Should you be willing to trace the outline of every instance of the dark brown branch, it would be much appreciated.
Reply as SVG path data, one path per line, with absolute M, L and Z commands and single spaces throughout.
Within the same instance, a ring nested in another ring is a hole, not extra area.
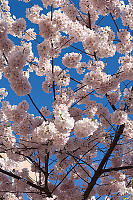
M 109 103 L 114 111 L 117 110 L 115 106 L 112 104 L 111 103 L 108 99 L 108 96 L 110 95 L 105 94 L 106 97 Z
M 75 79 L 71 77 L 70 78 L 70 79 L 80 84 L 82 84 L 82 83 Z
M 96 25 L 97 25 L 103 20 L 105 16 L 103 16 L 100 20 Z
M 48 121 L 46 119 L 40 111 L 34 102 L 30 95 L 31 94 L 27 94 L 31 101 L 34 106 L 37 110 L 44 120 L 44 121 Z
M 82 85 L 79 89 L 78 87 L 74 89 L 74 93 L 78 91 L 84 87 L 88 86 L 86 85 L 88 84 L 84 85 Z
M 8 65 L 8 60 L 4 52 L 3 51 L 3 55 Z
M 68 151 L 68 153 L 72 158 L 73 156 L 73 158 L 75 161 L 82 169 L 89 177 L 91 177 L 88 172 L 84 169 L 82 165 L 78 160 L 79 159 L 75 158 L 76 157 L 71 154 L 70 155 Z
M 52 193 L 57 189 L 59 185 L 63 182 L 68 175 L 78 164 L 77 162 L 73 167 L 72 165 L 72 167 L 66 174 L 63 178 L 55 187 L 52 191 Z M 97 144 L 96 143 L 93 147 L 92 145 L 92 148 L 88 150 L 88 151 L 83 154 L 79 160 L 79 163 L 85 155 L 94 148 Z M 52 171 L 53 171 L 53 170 L 52 169 Z
M 78 103 L 88 96 L 94 92 L 95 91 L 93 91 L 89 93 L 84 96 L 72 105 L 71 108 L 73 107 Z
M 73 2 L 70 0 L 69 0 L 73 5 L 76 9 L 78 13 L 83 21 L 83 23 L 84 21 L 87 27 L 88 25 L 82 16 L 80 12 Z
M 81 161 L 85 164 L 89 166 L 94 172 L 95 170 L 91 165 L 84 161 L 85 160 L 80 159 L 80 161 Z M 70 153 L 68 154 L 74 158 L 79 159 L 77 156 L 73 155 Z
M 118 171 L 123 170 L 127 170 L 125 169 L 129 170 L 127 169 L 133 169 L 133 166 L 120 166 L 122 167 L 117 167 L 113 168 L 103 169 L 103 173 L 106 172 Z
M 53 5 L 51 5 L 51 22 L 53 19 Z
M 52 194 L 59 186 L 65 179 L 68 175 L 77 165 L 76 163 L 66 174 L 63 178 L 55 187 L 52 191 Z
M 61 73 L 64 73 L 62 72 L 68 68 L 66 66 L 65 68 L 61 70 L 61 71 L 58 75 L 59 77 Z
M 94 51 L 94 55 L 93 55 L 96 61 L 97 61 L 96 51 L 95 53 Z
M 53 79 L 53 90 L 54 96 L 54 100 L 56 100 L 56 98 L 55 95 L 56 97 L 55 92 L 55 81 Z M 52 56 L 52 74 L 54 74 L 54 58 Z M 53 19 L 53 5 L 51 5 L 51 22 Z M 51 44 L 53 50 L 53 43 L 51 38 Z
M 103 172 L 103 168 L 104 166 L 107 162 L 114 149 L 117 144 L 118 140 L 119 142 L 120 137 L 123 132 L 125 125 L 123 124 L 119 127 L 118 131 L 116 131 L 114 139 L 110 145 L 110 147 L 104 156 L 97 169 L 94 175 L 91 180 L 91 181 L 88 185 L 83 195 L 83 200 L 87 200 L 89 196 L 89 195 L 96 183 L 98 179 L 101 175 Z
M 88 182 L 77 173 L 75 169 L 74 168 L 74 173 L 82 180 L 88 184 Z
M 91 17 L 89 12 L 88 10 L 88 14 L 89 24 L 89 28 L 91 31 Z
M 110 13 L 112 19 L 116 27 L 118 32 L 119 32 L 119 29 L 117 25 L 115 20 L 114 19 L 112 15 L 112 13 Z
M 53 79 L 53 90 L 54 96 L 54 100 L 56 100 L 55 89 L 55 81 Z M 54 58 L 52 56 L 52 75 L 54 72 Z M 52 44 L 52 46 L 53 46 L 53 45 Z
M 25 180 L 21 177 L 17 175 L 13 174 L 15 173 L 9 172 L 8 171 L 1 169 L 3 168 L 0 168 L 0 172 L 4 174 L 14 178 L 18 180 L 24 180 L 26 183 L 27 184 L 34 188 L 38 189 L 40 191 L 45 192 L 45 193 L 48 197 L 52 197 L 51 193 L 45 188 L 43 188 L 27 180 Z
M 94 55 L 86 53 L 86 52 L 78 48 L 73 46 L 74 45 L 70 45 L 71 47 L 75 49 L 80 51 L 80 52 L 84 53 L 89 56 L 94 56 Z
M 49 176 L 48 169 L 49 155 L 49 151 L 45 156 L 45 173 L 46 171 L 45 176 L 45 187 L 49 192 L 48 183 L 48 178 Z
M 73 37 L 69 39 L 63 44 L 59 47 L 54 48 L 56 49 L 60 49 L 73 39 L 75 37 Z

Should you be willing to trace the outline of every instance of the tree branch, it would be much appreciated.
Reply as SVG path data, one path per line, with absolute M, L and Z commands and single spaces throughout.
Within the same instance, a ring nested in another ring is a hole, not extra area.
M 34 102 L 30 95 L 31 94 L 27 94 L 31 101 L 34 106 L 37 110 L 44 120 L 44 121 L 48 121 L 47 120 L 40 111 Z
M 110 95 L 105 94 L 106 97 L 113 110 L 116 111 L 117 110 L 115 106 L 112 104 L 111 103 L 108 99 L 108 96 Z
M 46 189 L 48 188 L 43 188 L 27 180 L 26 180 L 19 176 L 14 174 L 15 173 L 9 172 L 8 171 L 1 169 L 3 168 L 0 168 L 0 172 L 4 174 L 14 178 L 18 180 L 23 180 L 27 183 L 26 184 L 30 185 L 30 186 L 35 188 L 39 190 L 40 191 L 45 192 L 45 193 L 48 197 L 52 197 L 51 193 Z
M 88 10 L 88 14 L 89 24 L 89 28 L 91 31 L 91 17 L 89 12 Z
M 133 169 L 133 166 L 120 166 L 122 167 L 118 167 L 105 169 L 101 170 L 104 171 L 101 173 L 108 172 L 117 171 L 129 169 Z
M 98 179 L 101 175 L 103 172 L 103 168 L 104 166 L 107 162 L 114 149 L 117 144 L 117 141 L 118 143 L 120 137 L 123 132 L 125 126 L 123 123 L 116 132 L 114 139 L 111 144 L 110 147 L 104 156 L 98 167 L 98 168 L 95 173 L 91 180 L 91 181 L 88 185 L 83 195 L 83 200 L 87 200 L 91 191 L 95 185 Z
M 119 29 L 112 15 L 112 13 L 110 13 L 112 19 L 116 27 L 118 32 L 119 32 Z

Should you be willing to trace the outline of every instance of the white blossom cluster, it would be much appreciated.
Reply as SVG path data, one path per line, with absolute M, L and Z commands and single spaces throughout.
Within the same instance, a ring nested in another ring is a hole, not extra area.
M 115 124 L 119 125 L 124 124 L 127 120 L 127 113 L 123 111 L 119 110 L 116 110 L 111 117 L 112 123 Z
M 7 192 L 6 194 L 5 192 L 4 199 L 7 200 L 20 200 L 12 193 Z
M 30 134 L 34 131 L 35 128 L 41 125 L 43 121 L 41 117 L 38 117 L 34 118 L 33 115 L 29 114 L 27 111 L 29 107 L 27 101 L 22 101 L 22 102 L 17 105 L 19 106 L 14 106 L 9 105 L 9 102 L 3 102 L 2 105 L 3 105 L 2 109 L 4 113 L 8 118 L 11 121 L 13 121 L 13 130 L 17 133 L 26 138 L 28 138 Z
M 128 113 L 132 114 L 133 112 L 133 91 L 131 86 L 129 89 L 125 88 L 124 93 L 124 98 L 126 103 L 128 107 Z
M 126 139 L 133 138 L 133 121 L 132 120 L 128 120 L 125 124 L 125 128 L 123 133 L 125 136 L 126 137 L 128 138 Z
M 64 104 L 57 105 L 57 103 L 54 107 L 54 111 L 53 112 L 55 118 L 54 122 L 55 120 L 55 125 L 59 132 L 66 133 L 68 133 L 73 129 L 74 125 L 74 119 L 72 117 L 71 118 L 68 110 L 68 106 L 67 106 Z
M 70 115 L 68 111 L 68 107 L 64 104 L 59 104 L 61 105 L 56 105 L 53 112 L 54 114 L 54 123 L 52 122 L 46 122 L 44 121 L 41 125 L 34 129 L 32 136 L 34 141 L 38 141 L 40 143 L 45 143 L 45 144 L 51 141 L 52 142 L 51 144 L 57 149 L 61 148 L 62 145 L 62 147 L 65 145 L 69 138 L 70 132 L 73 129 L 74 125 L 74 120 Z
M 18 96 L 25 96 L 25 95 L 30 93 L 31 89 L 31 86 L 28 80 L 24 75 L 23 77 L 23 73 L 22 69 L 24 65 L 29 54 L 29 50 L 27 49 L 28 48 L 24 49 L 21 47 L 17 47 L 19 48 L 15 48 L 11 53 L 8 59 L 8 68 L 7 66 L 4 70 L 4 76 L 8 79 L 11 84 L 11 88 L 15 91 Z
M 13 23 L 12 24 L 12 31 L 17 35 L 21 34 L 20 33 L 20 32 L 24 32 L 26 28 L 26 20 L 25 22 L 24 18 L 18 18 L 20 19 L 15 19 L 17 20 Z
M 132 41 L 131 41 L 133 37 L 131 36 L 130 32 L 124 29 L 125 30 L 123 30 L 117 34 L 119 39 L 121 40 L 119 41 L 121 42 L 117 43 L 116 48 L 117 48 L 117 52 L 122 53 L 120 54 L 126 53 L 124 54 L 129 54 L 132 50 L 133 46 Z
M 95 119 L 94 121 L 90 119 L 86 118 L 83 118 L 83 120 L 80 120 L 75 123 L 74 131 L 76 136 L 83 138 L 81 137 L 87 137 L 94 134 L 92 133 L 97 130 L 98 126 L 98 123 Z
M 8 54 L 10 50 L 11 50 L 13 46 L 13 42 L 9 39 L 8 40 L 7 32 L 8 26 L 6 22 L 5 21 L 1 19 L 0 22 L 0 50 L 3 52 Z
M 101 27 L 96 30 L 97 31 L 90 30 L 90 31 L 85 37 L 83 43 L 84 48 L 86 52 L 92 55 L 94 54 L 94 51 L 99 57 L 103 58 L 106 57 L 110 57 L 114 56 L 116 51 L 116 47 L 113 43 L 114 36 L 115 38 L 113 31 L 109 28 L 111 27 L 105 26 L 107 27 Z
M 58 66 L 54 66 L 54 71 L 52 74 L 52 67 L 50 63 L 47 64 L 50 64 L 46 66 L 45 69 L 42 69 L 43 75 L 46 75 L 45 81 L 42 83 L 42 87 L 43 91 L 47 92 L 48 94 L 49 92 L 50 86 L 51 88 L 54 80 L 57 85 L 58 86 L 65 86 L 69 85 L 70 79 L 70 78 L 69 74 L 66 74 L 66 72 L 61 70 L 62 69 Z
M 62 63 L 67 67 L 70 68 L 74 68 L 78 71 L 76 72 L 80 74 L 84 72 L 83 68 L 85 67 L 86 63 L 81 63 L 80 60 L 82 59 L 82 55 L 81 54 L 72 52 L 73 53 L 66 53 L 62 59 Z
M 47 140 L 52 140 L 57 133 L 57 130 L 54 124 L 55 123 L 50 122 L 50 123 L 44 121 L 41 125 L 42 126 L 40 126 L 36 129 L 35 130 L 33 133 L 33 138 L 34 140 L 42 143 L 46 143 Z
M 124 25 L 125 26 L 129 26 L 131 30 L 132 28 L 133 30 L 133 20 L 132 22 L 133 15 L 132 4 L 131 1 L 129 5 L 125 5 L 123 9 L 121 19 L 122 17 L 122 21 Z
M 97 14 L 106 15 L 110 12 L 114 12 L 113 13 L 117 18 L 120 14 L 120 1 L 118 0 L 89 0 L 91 1 L 84 0 L 80 0 L 80 3 L 79 4 L 82 11 L 82 12 L 87 13 L 88 9 L 90 13 L 98 11 L 97 12 L 99 13 Z
M 26 17 L 33 23 L 38 24 L 40 21 L 40 11 L 43 10 L 42 7 L 38 6 L 39 5 L 35 5 L 30 8 L 27 8 L 26 11 Z
M 5 98 L 8 94 L 7 90 L 4 88 L 0 88 L 0 101 Z
M 93 68 L 93 64 L 90 68 L 90 63 L 88 67 L 90 69 L 91 67 L 91 71 L 85 74 L 85 75 L 82 81 L 84 85 L 88 85 L 89 88 L 92 89 L 96 90 L 98 94 L 103 95 L 109 92 L 109 91 L 116 90 L 119 88 L 119 79 L 116 78 L 111 76 L 112 75 L 108 75 L 102 70 L 101 69 L 103 66 L 100 65 L 99 67 L 95 68 L 95 65 Z

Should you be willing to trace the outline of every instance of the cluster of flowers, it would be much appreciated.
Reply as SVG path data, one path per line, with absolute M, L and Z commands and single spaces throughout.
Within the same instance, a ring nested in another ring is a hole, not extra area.
M 75 135 L 77 135 L 77 136 L 82 138 L 83 137 L 87 137 L 94 134 L 92 133 L 97 130 L 98 126 L 98 123 L 95 119 L 94 121 L 90 119 L 86 118 L 83 118 L 83 120 L 79 120 L 75 123 L 74 132 L 75 130 Z
M 28 80 L 23 74 L 23 73 L 22 69 L 26 62 L 26 60 L 29 54 L 29 52 L 28 48 L 24 49 L 22 48 L 24 47 L 15 47 L 11 52 L 8 58 L 8 68 L 7 66 L 4 70 L 4 76 L 8 79 L 11 84 L 11 88 L 15 91 L 18 96 L 25 96 L 25 95 L 30 93 L 31 89 L 31 86 Z
M 91 71 L 85 74 L 85 75 L 82 81 L 83 83 L 83 85 L 87 85 L 90 89 L 92 89 L 96 90 L 97 93 L 103 96 L 104 95 L 110 91 L 114 90 L 118 90 L 119 86 L 119 79 L 118 79 L 114 76 L 108 75 L 103 71 L 104 65 L 102 61 L 97 61 L 89 63 L 88 64 L 88 69 L 92 70 Z
M 5 98 L 8 94 L 7 90 L 4 88 L 0 88 L 0 101 Z
M 62 63 L 67 67 L 70 68 L 75 68 L 77 72 L 78 73 L 80 74 L 84 72 L 84 69 L 83 69 L 86 65 L 86 63 L 84 62 L 81 63 L 80 60 L 82 59 L 82 55 L 81 54 L 72 52 L 73 53 L 66 53 L 62 59 Z
M 94 12 L 95 13 L 94 16 L 97 14 L 98 15 L 106 15 L 111 12 L 117 17 L 119 17 L 120 13 L 121 9 L 120 11 L 120 6 L 121 4 L 119 0 L 89 0 L 91 1 L 84 0 L 80 0 L 80 3 L 79 4 L 82 11 L 82 12 L 87 13 L 88 11 L 88 9 L 91 14 Z
M 124 93 L 124 98 L 126 103 L 128 107 L 128 113 L 133 114 L 133 90 L 131 86 L 129 89 L 125 88 Z
M 119 110 L 116 110 L 111 117 L 112 123 L 118 125 L 120 125 L 127 122 L 127 113 L 123 111 Z
M 4 199 L 7 200 L 20 200 L 20 198 L 18 198 L 12 193 L 11 193 L 8 192 L 4 194 Z
M 132 1 L 129 1 L 129 5 L 124 5 L 122 9 L 122 16 L 121 16 L 123 24 L 125 25 L 123 26 L 129 26 L 131 30 L 132 28 L 133 30 L 133 19 L 132 21 L 133 16 L 133 12 L 132 8 L 133 4 Z
M 44 121 L 38 128 L 34 129 L 32 136 L 34 141 L 38 141 L 40 143 L 49 143 L 49 148 L 55 149 L 53 148 L 59 149 L 65 145 L 69 139 L 70 133 L 74 126 L 74 120 L 70 115 L 68 111 L 68 106 L 67 106 L 64 104 L 57 105 L 57 103 L 54 108 L 53 115 L 54 113 L 54 121 L 52 122 L 46 122 Z
M 36 127 L 40 126 L 43 122 L 43 119 L 40 117 L 35 117 L 34 119 L 33 115 L 29 114 L 27 111 L 29 107 L 27 101 L 23 101 L 16 106 L 11 106 L 8 101 L 7 103 L 6 101 L 1 104 L 3 105 L 2 109 L 4 113 L 8 118 L 11 121 L 13 121 L 13 127 L 12 127 L 15 132 L 19 134 L 25 138 L 29 138 L 29 135 L 32 134 L 32 133 Z
M 8 27 L 6 22 L 4 20 L 0 20 L 0 50 L 5 53 L 8 54 L 8 52 L 12 49 L 13 45 L 13 42 L 9 39 L 7 35 L 7 31 Z
M 115 36 L 113 32 L 110 27 L 107 26 L 105 27 L 96 28 L 95 31 L 91 30 L 90 31 L 86 36 L 84 39 L 83 44 L 83 46 L 86 52 L 92 55 L 94 55 L 95 52 L 96 54 L 96 55 L 102 58 L 106 57 L 110 57 L 114 56 L 116 51 L 116 47 L 113 43 L 113 38 L 114 40 Z
M 72 117 L 71 118 L 68 110 L 68 106 L 67 106 L 64 104 L 57 105 L 57 103 L 54 108 L 53 115 L 54 113 L 55 121 L 54 119 L 55 123 L 55 124 L 59 132 L 67 133 L 71 133 L 69 132 L 73 129 L 74 125 L 74 119 Z
M 122 63 L 122 66 L 119 68 L 117 77 L 122 81 L 127 80 L 131 80 L 132 82 L 133 72 L 133 65 L 132 61 L 129 60 L 128 60 L 126 64 L 125 61 L 123 65 Z M 133 59 L 133 58 L 131 55 L 132 59 L 131 60 Z
M 51 64 L 50 64 L 46 66 L 43 72 L 43 75 L 46 75 L 45 81 L 42 83 L 42 87 L 43 91 L 47 92 L 47 93 L 51 92 L 48 90 L 52 87 L 53 81 L 54 81 L 57 86 L 65 86 L 69 85 L 70 81 L 70 75 L 65 73 L 67 72 L 65 71 L 64 71 L 58 66 L 54 66 L 54 71 L 52 74 L 52 68 Z
M 133 45 L 132 44 L 132 40 L 131 42 L 132 38 L 132 37 L 130 33 L 130 32 L 125 29 L 123 30 L 122 31 L 117 33 L 118 37 L 120 40 L 120 42 L 116 45 L 117 51 L 118 52 L 122 54 L 124 53 L 125 54 L 129 54 L 132 50 Z

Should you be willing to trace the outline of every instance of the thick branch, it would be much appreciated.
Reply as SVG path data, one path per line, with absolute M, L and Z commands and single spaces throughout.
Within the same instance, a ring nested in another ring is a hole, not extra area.
M 107 172 L 117 171 L 129 169 L 133 169 L 133 166 L 120 166 L 122 167 L 118 167 L 105 169 L 101 170 L 104 172 L 102 173 Z
M 117 110 L 115 106 L 112 104 L 111 103 L 108 99 L 109 94 L 108 96 L 107 94 L 105 95 L 112 108 L 114 111 Z
M 45 157 L 45 187 L 49 192 L 48 183 L 48 175 L 49 177 L 48 168 L 49 156 L 49 152 L 48 152 Z
M 89 12 L 88 10 L 88 14 L 89 24 L 89 29 L 91 29 L 91 17 Z
M 53 90 L 54 96 L 54 100 L 56 100 L 55 89 L 55 81 L 53 79 Z M 54 58 L 52 56 L 52 74 L 54 74 Z M 51 5 L 51 22 L 53 19 L 53 5 Z M 51 44 L 53 50 L 53 43 L 51 38 Z
M 3 51 L 3 55 L 8 65 L 8 60 L 4 52 Z
M 91 191 L 95 185 L 98 179 L 101 175 L 103 172 L 103 168 L 105 164 L 105 162 L 106 164 L 108 160 L 114 149 L 117 144 L 118 140 L 119 142 L 120 137 L 123 132 L 124 128 L 125 125 L 123 124 L 124 125 L 120 125 L 118 132 L 117 130 L 114 138 L 114 139 L 111 144 L 110 147 L 104 156 L 102 160 L 99 165 L 99 166 L 94 175 L 92 178 L 91 182 L 88 185 L 85 191 L 83 196 L 83 200 L 87 200 L 87 198 L 88 198 Z
M 48 188 L 43 188 L 27 180 L 25 180 L 21 177 L 17 175 L 13 174 L 15 173 L 9 172 L 8 171 L 1 169 L 3 168 L 0 168 L 0 172 L 4 174 L 14 178 L 18 180 L 23 180 L 27 183 L 26 184 L 30 185 L 30 186 L 35 188 L 39 190 L 40 191 L 45 192 L 45 193 L 48 197 L 52 197 L 51 194 L 47 189 Z

